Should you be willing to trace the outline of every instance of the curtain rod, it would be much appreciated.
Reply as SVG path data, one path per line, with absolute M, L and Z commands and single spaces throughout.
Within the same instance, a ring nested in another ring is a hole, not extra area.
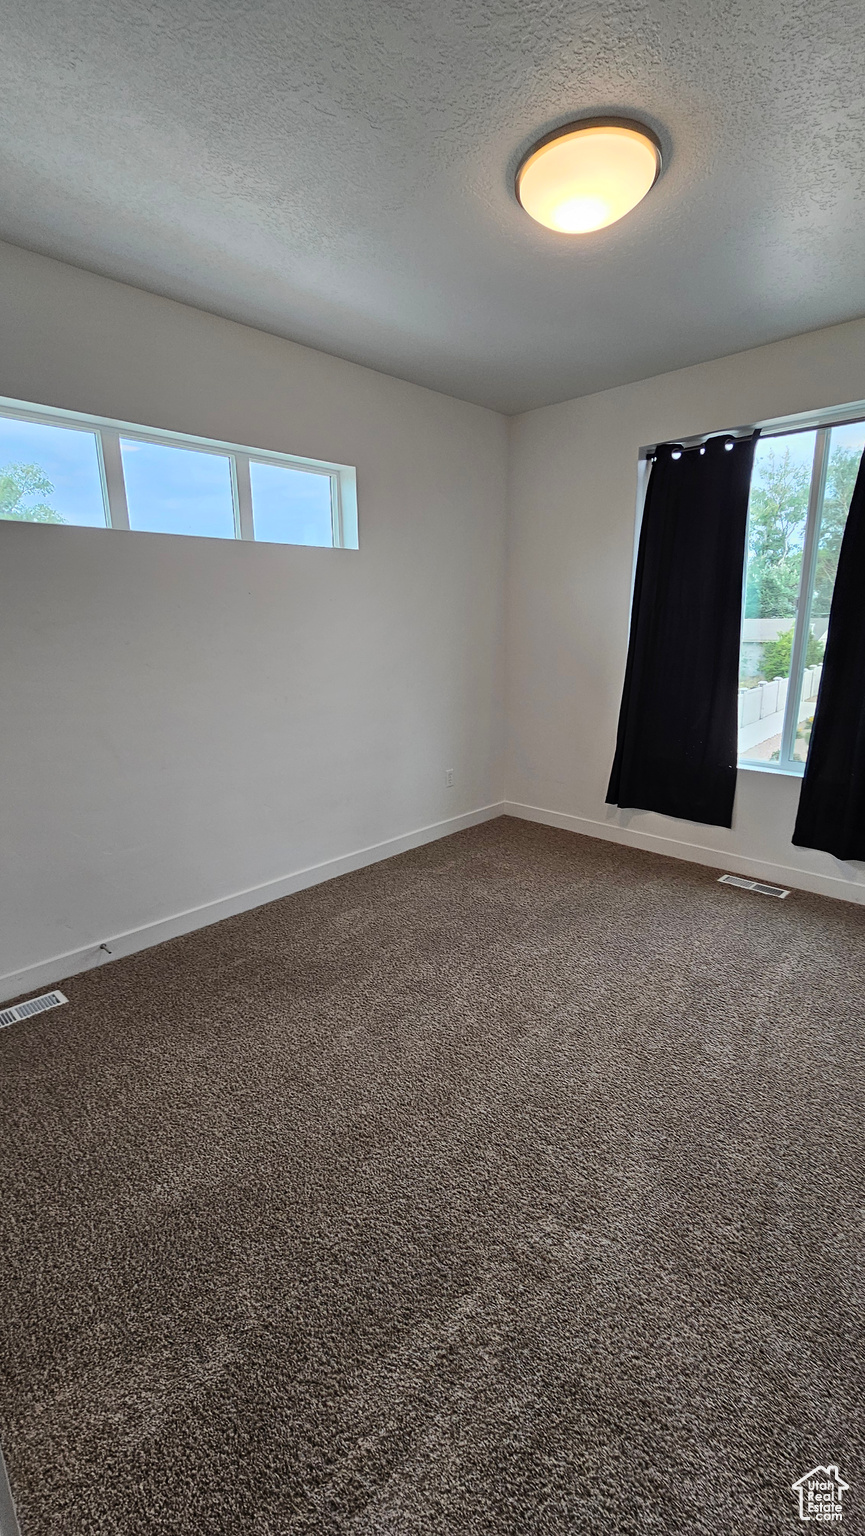
M 714 431 L 693 437 L 669 440 L 686 450 L 701 446 L 712 437 L 744 438 L 759 430 L 761 440 L 850 425 L 857 425 L 865 422 L 865 404 L 850 408 L 856 410 L 856 414 L 836 418 L 827 413 L 829 419 L 816 420 L 812 419 L 800 425 L 792 426 L 774 421 L 763 427 L 752 425 L 741 425 L 727 431 Z M 640 456 L 645 460 L 653 461 L 662 442 L 643 449 Z
M 755 434 L 761 437 L 765 435 L 757 428 L 738 428 L 718 433 L 714 432 L 698 438 L 682 439 L 674 439 L 645 450 L 641 457 L 647 462 L 655 462 L 660 446 L 670 446 L 685 454 L 703 449 L 707 443 L 713 440 L 724 440 L 731 443 L 735 441 L 746 441 Z M 673 457 L 680 457 L 679 452 Z

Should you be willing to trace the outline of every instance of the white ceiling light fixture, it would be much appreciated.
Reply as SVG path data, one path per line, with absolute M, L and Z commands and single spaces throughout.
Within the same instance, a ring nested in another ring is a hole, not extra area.
M 655 134 L 646 125 L 626 119 L 587 119 L 565 125 L 537 142 L 522 161 L 516 175 L 516 195 L 523 209 L 540 224 L 561 234 L 586 234 L 617 222 L 643 199 L 657 180 L 662 168 L 661 146 Z

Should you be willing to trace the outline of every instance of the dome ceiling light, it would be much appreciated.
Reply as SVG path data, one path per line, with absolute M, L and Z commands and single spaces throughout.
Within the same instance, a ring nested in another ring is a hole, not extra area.
M 645 197 L 662 171 L 661 147 L 654 133 L 642 124 L 623 119 L 591 119 L 568 124 L 543 138 L 531 149 L 519 167 L 516 178 L 516 193 L 519 203 L 532 218 L 549 229 L 566 234 L 583 234 L 607 227 L 622 218 Z

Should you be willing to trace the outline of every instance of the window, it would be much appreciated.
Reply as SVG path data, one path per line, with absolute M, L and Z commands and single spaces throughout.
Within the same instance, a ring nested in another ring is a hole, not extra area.
M 107 523 L 97 434 L 89 431 L 0 416 L 0 519 L 104 528 Z
M 130 530 L 233 539 L 236 534 L 230 458 L 226 455 L 170 446 L 164 444 L 121 438 L 120 445 Z
M 332 516 L 330 486 L 327 477 L 269 462 L 250 460 L 251 496 L 255 539 L 311 545 L 330 544 Z
M 351 466 L 306 461 L 285 455 L 191 438 L 6 400 L 0 402 L 0 519 L 309 546 L 357 548 L 355 474 Z
M 841 540 L 865 442 L 865 421 L 770 433 L 757 442 L 751 485 L 740 656 L 739 723 L 739 760 L 741 764 L 794 773 L 803 772 L 815 710 Z

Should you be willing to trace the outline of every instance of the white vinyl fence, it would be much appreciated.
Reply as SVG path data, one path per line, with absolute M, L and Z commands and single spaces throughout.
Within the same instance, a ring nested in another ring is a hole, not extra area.
M 738 721 L 740 728 L 753 724 L 763 718 L 783 712 L 785 708 L 789 679 L 777 677 L 770 682 L 762 682 L 753 687 L 738 690 Z M 822 662 L 804 669 L 801 702 L 816 700 L 822 671 Z

